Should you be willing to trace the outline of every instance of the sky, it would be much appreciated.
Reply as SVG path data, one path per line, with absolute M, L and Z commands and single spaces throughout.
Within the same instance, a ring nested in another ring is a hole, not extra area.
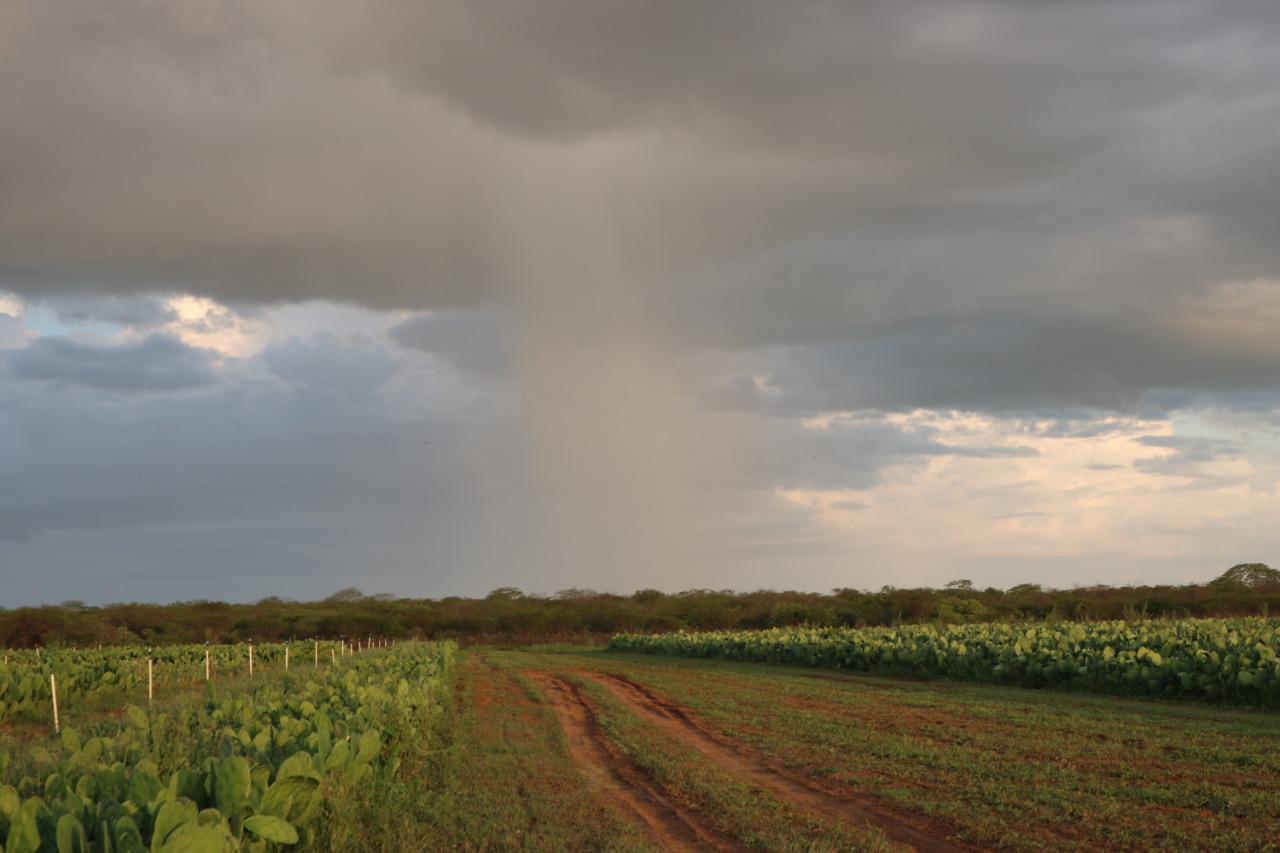
M 850 3 L 845 0 L 429 0 L 0 0 L 0 607 L 50 602 L 318 599 L 345 587 L 409 597 L 479 596 L 508 585 L 531 593 L 928 587 L 968 578 L 980 589 L 1206 582 L 1238 562 L 1280 562 L 1280 7 L 1274 0 L 954 0 Z

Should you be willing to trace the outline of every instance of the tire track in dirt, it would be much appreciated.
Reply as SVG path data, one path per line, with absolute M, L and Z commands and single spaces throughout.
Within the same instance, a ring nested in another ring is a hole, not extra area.
M 741 746 L 713 733 L 692 718 L 686 710 L 663 698 L 646 687 L 618 674 L 580 671 L 574 674 L 600 683 L 637 715 L 658 727 L 661 731 L 702 754 L 709 760 L 739 778 L 810 811 L 829 817 L 879 827 L 891 841 L 907 845 L 924 853 L 971 853 L 979 848 L 949 840 L 942 835 L 948 827 L 922 828 L 891 812 L 880 803 L 836 793 L 747 751 Z
M 546 673 L 526 672 L 544 691 L 566 734 L 570 751 L 593 787 L 645 826 L 663 850 L 692 853 L 711 850 L 735 853 L 746 849 L 734 840 L 718 832 L 666 794 L 659 785 L 645 777 L 601 732 L 593 709 L 582 696 L 576 685 Z

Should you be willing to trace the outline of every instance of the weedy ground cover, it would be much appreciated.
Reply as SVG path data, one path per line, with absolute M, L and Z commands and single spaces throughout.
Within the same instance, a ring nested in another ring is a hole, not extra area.
M 1269 850 L 1280 840 L 1280 726 L 1274 713 L 1224 710 L 1199 706 L 984 686 L 807 672 L 785 667 L 599 654 L 563 658 L 560 666 L 621 673 L 664 696 L 732 739 L 838 790 L 873 797 L 955 826 L 961 839 L 979 846 L 1031 850 Z
M 839 853 L 843 851 L 888 851 L 900 848 L 890 844 L 881 831 L 861 825 L 829 819 L 806 811 L 782 797 L 762 789 L 707 760 L 705 756 L 670 738 L 627 710 L 608 689 L 586 678 L 577 681 L 599 710 L 602 728 L 635 764 L 697 813 L 705 814 L 719 833 L 739 840 L 746 849 L 811 853 Z
M 514 672 L 489 666 L 484 655 L 468 652 L 455 680 L 454 703 L 434 734 L 437 745 L 420 768 L 412 845 L 372 844 L 360 849 L 452 851 L 608 851 L 648 853 L 658 850 L 628 818 L 600 801 L 568 753 L 564 731 L 532 682 Z M 386 812 L 373 816 L 384 820 Z

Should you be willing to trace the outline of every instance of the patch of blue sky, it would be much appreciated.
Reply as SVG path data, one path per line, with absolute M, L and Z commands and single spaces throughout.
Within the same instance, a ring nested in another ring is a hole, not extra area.
M 36 306 L 30 306 L 23 316 L 24 326 L 43 336 L 65 336 L 77 333 L 89 333 L 107 338 L 117 336 L 125 328 L 118 324 L 99 321 L 79 321 L 72 323 L 67 323 L 52 310 Z
M 1280 429 L 1272 419 L 1259 416 L 1255 413 L 1223 411 L 1217 408 L 1200 412 L 1180 412 L 1172 414 L 1170 421 L 1174 436 L 1232 442 L 1240 448 L 1243 456 L 1260 469 L 1269 470 L 1280 461 Z

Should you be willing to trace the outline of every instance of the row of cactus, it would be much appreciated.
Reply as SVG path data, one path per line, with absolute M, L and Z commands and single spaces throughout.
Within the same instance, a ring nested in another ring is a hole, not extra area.
M 157 686 L 187 684 L 205 678 L 207 659 L 209 675 L 217 677 L 247 674 L 251 647 L 257 667 L 279 669 L 289 655 L 293 670 L 330 665 L 351 648 L 343 641 L 298 641 L 290 643 L 211 645 L 178 645 L 153 648 L 127 646 L 80 650 L 7 650 L 0 662 L 0 723 L 45 715 L 52 699 L 51 673 L 56 675 L 59 700 L 65 704 L 86 699 L 124 697 L 143 694 L 148 690 L 148 658 L 153 662 L 151 676 Z
M 417 644 L 378 654 L 348 658 L 341 666 L 280 678 L 266 679 L 244 690 L 221 691 L 211 682 L 204 702 L 154 713 L 129 705 L 112 734 L 86 737 L 69 727 L 43 748 L 46 756 L 38 772 L 10 773 L 8 755 L 0 751 L 0 853 L 29 853 L 46 850 L 62 853 L 126 853 L 130 851 L 214 851 L 304 849 L 314 845 L 316 819 L 325 809 L 326 797 L 397 774 L 404 746 L 426 737 L 431 716 L 440 710 L 447 675 L 456 651 L 452 644 Z
M 1097 692 L 1150 695 L 1280 708 L 1280 618 L 1248 618 L 1137 622 L 1111 621 L 1049 625 L 974 624 L 941 626 L 921 625 L 868 628 L 794 628 L 757 631 L 679 633 L 660 635 L 618 635 L 609 642 L 612 650 L 757 662 L 768 662 L 886 674 L 1043 687 L 1079 688 Z

